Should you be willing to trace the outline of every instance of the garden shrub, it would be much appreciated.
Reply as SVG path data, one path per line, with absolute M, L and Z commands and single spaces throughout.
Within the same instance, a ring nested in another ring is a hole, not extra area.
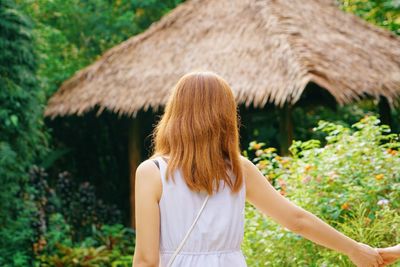
M 35 207 L 29 198 L 28 170 L 31 165 L 39 160 L 47 150 L 47 136 L 42 119 L 42 104 L 43 96 L 40 92 L 36 76 L 37 60 L 33 44 L 32 23 L 27 16 L 20 12 L 14 0 L 0 0 L 0 144 L 0 266 L 30 266 L 32 262 L 32 248 L 33 230 L 31 226 L 33 213 L 37 213 Z
M 92 235 L 79 242 L 72 242 L 68 235 L 66 240 L 60 238 L 60 229 L 56 229 L 61 225 L 66 225 L 65 222 L 57 223 L 62 217 L 55 215 L 54 224 L 50 224 L 54 229 L 47 232 L 47 237 L 50 242 L 56 241 L 52 250 L 45 253 L 38 254 L 36 264 L 37 266 L 46 267 L 58 266 L 57 267 L 71 266 L 82 267 L 80 266 L 91 267 L 128 267 L 132 266 L 132 259 L 134 251 L 134 234 L 132 230 L 119 224 L 111 225 L 103 225 L 98 229 L 94 227 Z M 68 234 L 68 229 L 65 229 Z
M 43 169 L 34 165 L 30 172 L 30 183 L 32 187 L 29 197 L 35 205 L 37 212 L 33 218 L 34 240 L 33 249 L 35 257 L 35 266 L 88 266 L 122 266 L 130 266 L 134 249 L 134 231 L 118 223 L 121 219 L 121 212 L 113 205 L 107 204 L 97 197 L 94 187 L 86 181 L 78 185 L 68 172 L 60 173 L 54 187 L 48 184 L 48 175 Z
M 248 157 L 250 152 L 255 154 L 253 162 L 280 193 L 298 205 L 313 213 L 343 233 L 356 240 L 378 248 L 400 243 L 400 160 L 398 135 L 391 133 L 387 125 L 379 125 L 380 120 L 373 116 L 367 116 L 349 127 L 324 121 L 320 121 L 314 130 L 325 134 L 325 144 L 318 140 L 294 141 L 290 149 L 291 157 L 280 157 L 273 148 L 263 148 L 264 143 L 250 142 Z M 246 204 L 246 229 L 243 247 L 249 266 L 353 266 L 345 255 L 336 252 L 315 244 L 267 219 L 252 206 Z

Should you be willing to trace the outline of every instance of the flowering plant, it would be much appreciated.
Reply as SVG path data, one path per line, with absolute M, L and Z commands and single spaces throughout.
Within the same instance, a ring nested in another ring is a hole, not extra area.
M 366 116 L 350 128 L 321 120 L 313 130 L 322 132 L 326 135 L 324 143 L 318 140 L 294 141 L 290 148 L 291 155 L 287 157 L 280 157 L 273 148 L 263 148 L 264 143 L 251 142 L 247 154 L 254 152 L 253 161 L 269 181 L 284 195 L 296 204 L 313 213 L 342 232 L 359 241 L 375 246 L 393 245 L 400 240 L 400 155 L 399 151 L 400 143 L 397 134 L 390 133 L 389 126 L 379 124 L 379 119 L 374 116 Z M 293 264 L 297 266 L 318 264 L 352 266 L 345 257 L 315 245 L 299 236 L 284 229 L 260 215 L 254 208 L 248 205 L 244 248 L 245 254 L 255 259 L 254 266 L 280 266 Z M 267 255 L 259 261 L 260 250 L 268 251 Z M 286 256 L 282 252 L 292 245 L 294 246 Z

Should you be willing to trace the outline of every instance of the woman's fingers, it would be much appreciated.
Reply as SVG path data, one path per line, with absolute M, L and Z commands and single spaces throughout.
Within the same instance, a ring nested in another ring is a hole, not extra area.
M 380 254 L 378 249 L 376 248 L 375 247 L 375 252 L 376 252 L 378 259 L 377 257 L 378 264 L 383 264 L 384 262 L 383 258 Z
M 398 257 L 394 256 L 392 251 L 393 247 L 389 247 L 391 248 L 377 248 L 377 250 L 384 261 L 384 265 L 382 266 L 386 266 L 391 264 L 397 261 L 398 259 Z

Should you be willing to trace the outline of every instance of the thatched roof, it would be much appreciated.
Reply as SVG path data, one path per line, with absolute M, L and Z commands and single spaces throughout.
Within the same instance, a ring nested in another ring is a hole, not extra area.
M 400 39 L 389 32 L 371 25 L 355 16 L 343 12 L 329 0 L 271 0 L 267 1 L 253 0 L 188 0 L 166 15 L 144 32 L 129 39 L 109 50 L 97 61 L 78 72 L 71 78 L 63 83 L 60 89 L 49 100 L 45 115 L 53 117 L 58 115 L 81 114 L 96 106 L 100 107 L 98 113 L 108 109 L 119 114 L 135 115 L 138 110 L 151 107 L 156 110 L 165 104 L 170 90 L 180 77 L 187 72 L 198 69 L 215 71 L 227 80 L 235 92 L 238 102 L 247 106 L 263 107 L 268 101 L 280 106 L 286 101 L 293 103 L 297 101 L 308 83 L 313 82 L 329 91 L 340 104 L 348 103 L 368 94 L 376 97 L 380 94 L 386 96 L 392 105 L 400 93 Z

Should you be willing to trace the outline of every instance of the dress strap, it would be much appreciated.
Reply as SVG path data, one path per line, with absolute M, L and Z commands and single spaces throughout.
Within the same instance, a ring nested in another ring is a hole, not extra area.
M 153 161 L 156 165 L 158 168 L 159 170 L 160 168 L 158 160 L 154 159 L 153 160 Z
M 165 177 L 166 173 L 167 163 L 163 157 L 162 156 L 158 156 L 154 159 L 153 160 L 157 162 L 158 163 L 156 163 L 160 171 L 161 176 L 161 180 L 164 186 L 165 182 L 166 184 L 166 179 Z

